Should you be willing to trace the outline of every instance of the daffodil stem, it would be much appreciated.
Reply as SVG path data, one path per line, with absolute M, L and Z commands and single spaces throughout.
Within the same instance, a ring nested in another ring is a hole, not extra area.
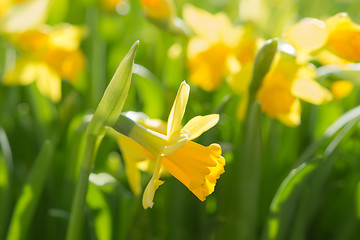
M 71 213 L 67 233 L 67 240 L 76 240 L 81 238 L 80 233 L 82 229 L 82 225 L 83 221 L 85 206 L 85 202 L 88 185 L 88 181 L 91 170 L 97 151 L 99 144 L 102 140 L 102 136 L 94 135 L 87 133 L 86 135 L 84 153 L 79 175 L 75 192 L 75 194 L 71 209 Z

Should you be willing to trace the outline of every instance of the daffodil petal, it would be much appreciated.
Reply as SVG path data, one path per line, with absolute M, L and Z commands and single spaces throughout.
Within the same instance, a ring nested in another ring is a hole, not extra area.
M 329 30 L 329 35 L 327 44 L 327 48 L 334 53 L 340 57 L 350 61 L 356 62 L 360 61 L 360 26 L 351 21 L 350 17 L 345 13 L 340 13 L 330 18 L 326 21 L 327 27 Z
M 48 14 L 48 10 L 49 0 L 30 0 L 17 4 L 7 12 L 3 18 L 2 23 L 0 27 L 4 32 L 11 33 L 19 33 L 34 28 L 42 23 L 44 23 L 46 19 Z
M 73 51 L 78 49 L 81 41 L 83 37 L 84 37 L 86 33 L 85 29 L 86 28 L 63 23 L 65 24 L 61 24 L 54 26 L 49 36 L 49 44 L 50 44 L 54 47 L 59 47 L 65 49 L 69 51 Z
M 167 135 L 170 139 L 175 132 L 179 133 L 181 128 L 181 123 L 186 107 L 189 95 L 190 89 L 189 85 L 184 81 L 181 84 L 179 89 L 173 105 L 168 119 L 167 131 Z
M 137 167 L 138 163 L 148 159 L 151 157 L 151 154 L 144 148 L 136 142 L 130 138 L 123 135 L 119 134 L 117 140 L 120 149 L 125 163 L 126 175 L 129 182 L 130 187 L 134 194 L 139 195 L 141 191 L 140 177 L 140 173 Z
M 319 105 L 325 103 L 326 103 L 332 100 L 332 96 L 330 92 L 326 88 L 322 87 L 319 83 L 314 80 L 310 79 L 298 79 L 293 82 L 292 89 L 292 93 L 297 97 L 303 100 L 313 104 Z
M 251 62 L 249 63 L 244 64 L 246 65 L 241 65 L 241 67 L 239 71 L 228 78 L 229 85 L 236 94 L 243 94 L 247 91 L 250 81 L 252 75 L 253 67 L 253 63 Z
M 290 127 L 295 127 L 299 125 L 301 121 L 301 107 L 300 102 L 297 98 L 292 105 L 290 109 L 290 112 L 286 114 L 282 114 L 277 117 L 282 123 Z
M 3 80 L 3 83 L 7 85 L 27 85 L 35 81 L 38 76 L 39 63 L 30 60 L 25 58 L 18 58 L 16 62 L 14 67 L 11 69 L 5 72 Z
M 137 168 L 136 162 L 134 162 L 125 157 L 124 160 L 125 160 L 126 168 L 125 167 L 126 174 L 130 187 L 132 191 L 135 195 L 139 195 L 141 193 L 140 174 L 139 170 Z
M 160 156 L 158 156 L 156 163 L 155 169 L 153 175 L 146 188 L 143 195 L 142 201 L 143 207 L 144 209 L 151 208 L 152 208 L 154 204 L 153 200 L 154 198 L 155 192 L 160 185 L 163 184 L 164 181 L 159 180 L 160 175 L 160 171 L 162 162 L 162 157 Z
M 206 11 L 188 4 L 184 6 L 183 11 L 183 17 L 185 21 L 195 33 L 197 35 L 205 38 L 211 41 L 215 41 L 221 39 L 225 40 L 224 33 L 228 30 L 232 30 L 232 25 L 228 17 L 223 13 L 219 13 L 214 15 Z
M 55 71 L 50 68 L 45 64 L 40 64 L 38 70 L 38 78 L 36 79 L 36 83 L 39 90 L 42 94 L 48 97 L 53 101 L 56 102 L 60 101 L 61 97 L 61 78 Z
M 211 115 L 202 116 L 198 116 L 191 119 L 182 129 L 190 132 L 190 136 L 189 140 L 195 139 L 203 133 L 211 128 L 215 125 L 216 125 L 219 120 L 219 115 L 217 114 L 209 114 Z
M 186 131 L 181 131 L 181 133 L 175 137 L 170 138 L 168 142 L 169 144 L 170 145 L 166 145 L 162 150 L 161 156 L 164 156 L 169 155 L 173 153 L 185 145 L 189 138 L 190 133 Z
M 310 52 L 318 49 L 325 45 L 328 35 L 326 28 L 325 22 L 317 19 L 311 18 L 307 18 L 296 24 L 287 30 L 285 34 L 285 38 L 297 49 Z

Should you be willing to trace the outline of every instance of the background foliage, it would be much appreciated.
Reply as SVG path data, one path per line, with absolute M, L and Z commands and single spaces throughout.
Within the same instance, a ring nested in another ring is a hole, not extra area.
M 332 239 L 359 239 L 360 203 L 360 163 L 360 125 L 359 90 L 358 85 L 346 99 L 317 106 L 302 102 L 302 124 L 292 129 L 261 113 L 258 106 L 254 105 L 246 123 L 237 120 L 235 114 L 239 97 L 234 95 L 227 84 L 223 84 L 217 91 L 208 93 L 192 85 L 185 121 L 196 115 L 220 113 L 219 124 L 196 141 L 206 145 L 216 141 L 221 144 L 227 164 L 214 192 L 202 203 L 184 186 L 173 177 L 166 178 L 166 183 L 156 192 L 154 209 L 143 210 L 140 196 L 136 196 L 131 192 L 125 174 L 125 167 L 116 142 L 106 136 L 100 146 L 92 173 L 109 173 L 114 178 L 105 178 L 92 175 L 87 195 L 83 239 Z M 85 26 L 89 31 L 81 45 L 86 57 L 86 67 L 75 87 L 66 81 L 62 82 L 63 97 L 59 103 L 55 103 L 39 93 L 34 84 L 23 86 L 0 86 L 0 239 L 6 239 L 6 234 L 14 234 L 9 239 L 64 239 L 81 158 L 84 130 L 83 116 L 94 112 L 106 87 L 118 65 L 134 42 L 140 39 L 140 46 L 137 52 L 130 91 L 123 111 L 142 111 L 150 117 L 166 120 L 180 82 L 189 80 L 186 59 L 187 38 L 160 29 L 145 18 L 138 0 L 123 1 L 123 7 L 117 11 L 106 11 L 98 0 L 53 0 L 47 23 L 53 25 L 63 22 Z M 264 1 L 263 12 L 266 20 L 254 22 L 260 35 L 265 39 L 282 36 L 283 31 L 301 18 L 308 17 L 325 18 L 340 12 L 348 12 L 354 22 L 360 23 L 359 1 L 351 0 L 326 1 L 322 0 L 313 1 Z M 213 13 L 224 10 L 234 22 L 241 23 L 247 20 L 240 13 L 256 11 L 240 8 L 245 1 L 227 0 L 188 1 L 179 0 L 175 3 L 180 17 L 183 5 L 189 3 Z M 0 74 L 5 71 L 6 60 L 16 51 L 10 40 L 0 34 Z M 151 177 L 149 173 L 142 173 L 143 188 Z M 173 58 L 169 51 L 179 51 Z

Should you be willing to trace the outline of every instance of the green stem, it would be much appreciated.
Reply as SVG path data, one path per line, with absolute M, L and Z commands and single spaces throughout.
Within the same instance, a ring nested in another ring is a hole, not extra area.
M 85 146 L 82 164 L 80 171 L 78 180 L 75 192 L 75 196 L 72 204 L 69 225 L 67 235 L 67 240 L 75 240 L 80 239 L 80 234 L 82 227 L 85 205 L 86 196 L 88 185 L 88 181 L 89 177 L 97 151 L 99 144 L 101 141 L 103 136 L 91 135 L 87 133 L 85 141 Z

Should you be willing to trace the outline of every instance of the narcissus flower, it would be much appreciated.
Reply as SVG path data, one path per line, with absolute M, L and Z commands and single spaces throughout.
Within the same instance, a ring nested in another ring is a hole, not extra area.
M 55 102 L 61 100 L 61 79 L 66 79 L 73 83 L 78 79 L 79 75 L 85 67 L 85 57 L 79 47 L 81 40 L 84 36 L 85 30 L 81 27 L 73 26 L 69 24 L 62 24 L 52 27 L 43 25 L 35 29 L 28 30 L 24 32 L 11 34 L 7 36 L 9 37 L 20 52 L 20 56 L 16 61 L 13 67 L 6 71 L 4 77 L 4 84 L 11 85 L 26 85 L 35 82 L 40 92 L 51 99 Z
M 313 104 L 322 104 L 331 100 L 332 96 L 330 92 L 315 81 L 316 74 L 311 64 L 301 64 L 297 63 L 295 55 L 295 49 L 289 44 L 281 44 L 278 49 L 273 60 L 270 68 L 264 76 L 252 98 L 256 99 L 260 102 L 262 111 L 271 117 L 279 120 L 283 123 L 289 126 L 296 126 L 300 124 L 300 115 L 301 111 L 299 98 Z M 243 98 L 238 108 L 238 118 L 243 120 L 247 108 L 249 96 L 249 83 L 247 86 L 234 88 L 235 93 L 242 95 Z M 235 79 L 232 86 L 237 84 L 242 85 L 244 84 L 235 82 L 242 79 Z
M 233 26 L 228 16 L 224 13 L 211 14 L 203 10 L 190 5 L 186 5 L 183 10 L 183 17 L 185 21 L 190 27 L 195 35 L 189 40 L 187 56 L 190 73 L 190 79 L 192 83 L 207 91 L 214 91 L 220 86 L 225 76 L 236 74 L 243 69 L 251 69 L 257 47 L 257 39 L 250 28 L 245 26 Z
M 351 21 L 350 17 L 345 13 L 340 13 L 324 21 L 312 18 L 308 18 L 304 19 L 287 30 L 285 37 L 294 47 L 301 51 L 306 51 L 310 53 L 322 49 L 328 50 L 335 55 L 347 61 L 356 62 L 360 61 L 360 26 Z
M 217 144 L 212 144 L 206 147 L 192 141 L 191 140 L 197 137 L 212 127 L 218 122 L 219 118 L 218 114 L 213 114 L 205 116 L 197 116 L 190 120 L 185 126 L 181 128 L 181 124 L 187 103 L 190 88 L 184 81 L 180 87 L 169 116 L 167 124 L 166 133 L 162 133 L 136 125 L 129 130 L 129 127 L 123 127 L 119 132 L 124 134 L 133 139 L 143 146 L 147 151 L 141 150 L 137 151 L 138 147 L 132 149 L 132 154 L 136 155 L 142 151 L 144 157 L 146 154 L 156 161 L 153 175 L 144 192 L 143 199 L 143 206 L 145 209 L 153 206 L 153 200 L 156 189 L 164 182 L 160 178 L 160 171 L 162 166 L 172 175 L 180 181 L 202 201 L 210 194 L 214 191 L 216 181 L 224 171 L 225 160 L 221 155 L 221 147 Z M 129 142 L 123 142 L 124 149 Z M 135 160 L 139 156 L 132 156 Z M 120 129 L 115 126 L 116 131 Z
M 312 18 L 308 18 L 304 19 L 287 30 L 285 34 L 286 39 L 301 53 L 305 53 L 305 55 L 312 55 L 323 65 L 333 65 L 330 67 L 338 66 L 346 69 L 346 64 L 360 61 L 360 26 L 352 21 L 346 13 L 340 13 L 323 21 Z M 353 88 L 353 83 L 346 81 L 340 81 L 340 82 L 332 84 L 330 88 L 335 98 L 340 99 L 349 95 Z
M 174 4 L 172 0 L 141 0 L 141 4 L 145 14 L 148 18 L 155 20 L 162 21 L 167 21 L 170 19 L 175 17 L 175 8 Z
M 257 98 L 260 102 L 262 111 L 269 115 L 270 117 L 279 119 L 280 121 L 289 126 L 297 126 L 300 122 L 300 115 L 301 111 L 299 99 L 317 105 L 325 103 L 332 99 L 331 93 L 314 80 L 316 74 L 311 65 L 301 65 L 296 62 L 295 56 L 283 52 L 279 52 L 275 59 L 270 71 L 266 75 L 260 88 L 257 94 Z

